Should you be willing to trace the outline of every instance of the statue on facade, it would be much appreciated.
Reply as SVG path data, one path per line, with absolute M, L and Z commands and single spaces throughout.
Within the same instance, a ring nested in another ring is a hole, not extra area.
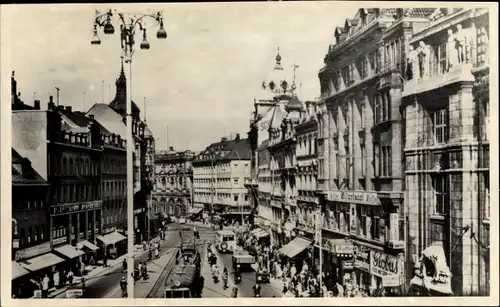
M 430 56 L 429 47 L 422 41 L 420 41 L 419 44 L 418 51 L 417 49 L 418 54 L 419 64 L 419 72 L 420 78 L 425 78 L 429 76 L 429 70 L 430 66 L 429 57 Z
M 456 36 L 453 32 L 452 29 L 448 29 L 448 38 L 446 48 L 447 53 L 448 57 L 447 62 L 447 70 L 448 70 L 452 67 L 457 65 L 459 60 L 458 55 L 458 51 L 456 47 Z
M 457 26 L 457 30 L 455 34 L 456 38 L 456 47 L 458 54 L 458 63 L 464 63 L 465 59 L 465 55 L 466 43 L 467 40 L 465 31 L 462 29 L 462 25 L 458 24 Z
M 408 54 L 407 58 L 406 73 L 406 79 L 408 80 L 412 80 L 414 75 L 414 71 L 417 67 L 418 59 L 418 54 L 417 52 L 412 45 L 410 45 Z M 415 74 L 416 77 L 419 74 Z

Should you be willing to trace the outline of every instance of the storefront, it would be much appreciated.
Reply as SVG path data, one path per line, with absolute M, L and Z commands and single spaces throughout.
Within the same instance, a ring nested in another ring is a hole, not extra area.
M 121 255 L 126 253 L 127 244 L 126 237 L 116 231 L 103 235 L 97 235 L 97 239 L 100 243 L 101 247 L 106 251 L 107 258 L 115 259 Z
M 280 254 L 286 257 L 288 261 L 290 261 L 296 265 L 297 271 L 300 271 L 302 267 L 303 261 L 310 258 L 310 253 L 308 247 L 312 245 L 312 241 L 302 237 L 296 237 L 285 245 L 279 249 Z
M 203 210 L 203 208 L 197 207 L 193 207 L 195 208 L 190 208 L 188 211 L 188 216 L 191 221 L 199 221 L 202 219 L 203 215 L 202 216 Z
M 82 262 L 82 256 L 86 254 L 76 247 L 68 244 L 66 244 L 54 248 L 54 252 L 59 256 L 66 259 L 66 263 L 65 268 L 72 270 L 74 274 L 78 276 L 83 273 L 84 266 Z

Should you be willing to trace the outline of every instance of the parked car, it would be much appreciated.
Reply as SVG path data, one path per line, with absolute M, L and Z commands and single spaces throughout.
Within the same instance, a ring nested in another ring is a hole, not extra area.
M 186 219 L 184 218 L 179 218 L 178 221 L 179 224 L 185 224 L 186 223 Z

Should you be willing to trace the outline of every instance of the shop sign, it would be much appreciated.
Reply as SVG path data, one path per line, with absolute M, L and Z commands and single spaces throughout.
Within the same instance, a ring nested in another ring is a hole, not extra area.
M 84 232 L 80 232 L 79 235 L 79 239 L 83 238 L 84 236 Z
M 372 250 L 370 254 L 371 262 L 370 268 L 371 270 L 371 274 L 381 277 L 388 275 L 398 275 L 399 278 L 400 270 L 402 266 L 400 257 L 398 257 L 386 254 L 380 251 Z
M 396 242 L 394 241 L 399 241 L 399 215 L 396 213 L 392 213 L 390 214 L 389 227 L 389 241 L 391 241 Z
M 15 256 L 15 260 L 18 261 L 25 259 L 31 258 L 51 251 L 50 242 L 46 242 L 35 246 L 17 251 L 16 250 Z
M 362 270 L 369 273 L 370 271 L 370 253 L 369 249 L 361 246 L 360 245 L 357 249 L 354 261 L 354 267 Z
M 353 261 L 351 260 L 343 260 L 342 262 L 343 268 L 344 270 L 348 270 L 353 269 Z
M 354 250 L 354 246 L 351 244 L 347 243 L 345 244 L 335 244 L 334 249 L 335 253 L 340 254 L 353 254 Z
M 91 230 L 88 230 L 87 232 L 87 236 L 91 236 L 91 232 L 92 234 Z
M 53 206 L 51 208 L 51 214 L 53 215 L 57 215 L 73 213 L 82 211 L 86 211 L 98 209 L 102 208 L 102 200 L 97 201 L 83 202 L 77 203 L 65 204 Z
M 64 237 L 61 237 L 53 239 L 53 245 L 57 245 L 59 244 L 66 243 L 67 241 L 67 236 L 62 236 Z
M 12 248 L 15 249 L 19 248 L 19 239 L 13 239 Z
M 401 285 L 401 279 L 399 275 L 387 275 L 382 277 L 382 286 L 385 287 L 396 287 Z
M 357 233 L 357 213 L 356 206 L 355 204 L 351 204 L 350 207 L 350 233 L 356 235 Z
M 378 197 L 377 193 L 364 192 L 358 191 L 328 191 L 328 200 L 331 201 L 341 202 L 356 203 L 375 205 L 380 205 L 380 201 Z

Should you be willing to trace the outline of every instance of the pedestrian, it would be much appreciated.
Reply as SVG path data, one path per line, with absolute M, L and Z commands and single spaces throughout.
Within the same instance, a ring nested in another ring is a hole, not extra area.
M 67 278 L 69 285 L 72 285 L 73 283 L 74 274 L 72 270 L 73 269 L 69 269 L 68 273 L 67 274 Z
M 103 267 L 108 267 L 108 262 L 107 264 L 108 260 L 107 255 L 104 255 L 103 262 Z
M 42 298 L 46 298 L 48 297 L 48 293 L 50 280 L 47 274 L 46 273 L 42 281 Z
M 54 287 L 57 289 L 61 288 L 60 287 L 60 277 L 59 272 L 60 271 L 56 270 L 53 275 L 53 277 Z
M 127 260 L 128 259 L 124 258 L 122 264 L 123 268 L 123 272 L 127 271 Z

